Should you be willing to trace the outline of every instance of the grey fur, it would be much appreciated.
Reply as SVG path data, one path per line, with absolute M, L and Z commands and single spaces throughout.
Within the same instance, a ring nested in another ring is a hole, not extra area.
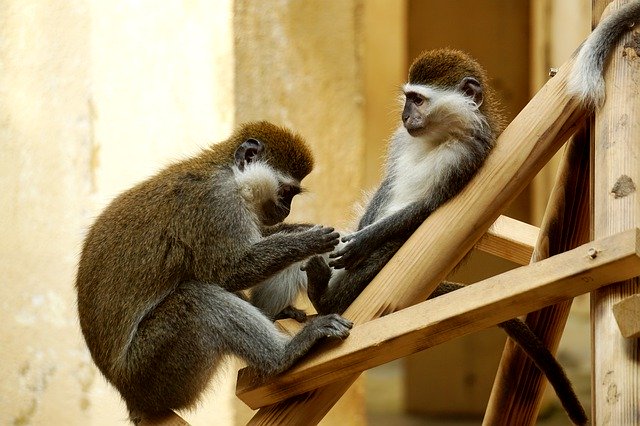
M 605 84 L 603 76 L 603 71 L 606 60 L 615 44 L 626 32 L 640 21 L 640 0 L 634 0 L 614 11 L 604 18 L 580 47 L 568 83 L 568 92 L 577 97 L 582 104 L 588 108 L 600 107 L 605 99 Z

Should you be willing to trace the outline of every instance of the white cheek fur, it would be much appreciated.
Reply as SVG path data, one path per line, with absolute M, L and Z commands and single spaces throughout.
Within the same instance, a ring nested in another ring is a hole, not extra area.
M 427 99 L 429 104 L 428 113 L 428 118 L 437 117 L 437 122 L 431 119 L 430 123 L 438 133 L 445 131 L 450 134 L 458 132 L 468 133 L 468 130 L 483 125 L 478 113 L 478 107 L 472 99 L 453 89 L 443 89 L 430 86 L 426 86 L 407 83 L 402 87 L 405 94 L 411 92 L 420 94 Z
M 240 192 L 249 205 L 258 205 L 268 200 L 275 200 L 278 192 L 279 180 L 276 172 L 267 164 L 263 162 L 258 161 L 248 164 L 245 168 L 243 172 L 234 167 L 234 176 Z

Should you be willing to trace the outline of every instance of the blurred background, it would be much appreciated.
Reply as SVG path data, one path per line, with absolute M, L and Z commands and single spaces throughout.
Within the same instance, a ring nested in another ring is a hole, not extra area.
M 315 153 L 317 167 L 305 181 L 309 192 L 295 201 L 291 219 L 348 227 L 353 219 L 353 207 L 379 180 L 386 142 L 399 118 L 398 96 L 412 59 L 423 50 L 448 46 L 468 51 L 485 66 L 511 120 L 547 79 L 549 68 L 561 65 L 590 31 L 590 0 L 455 0 L 181 0 L 0 0 L 0 248 L 0 425 L 127 425 L 125 406 L 93 366 L 81 336 L 75 310 L 74 276 L 83 236 L 97 214 L 115 195 L 168 164 L 226 137 L 238 123 L 263 118 L 295 129 L 307 139 Z M 363 376 L 324 420 L 325 425 L 480 424 L 504 342 L 504 334 L 491 328 L 372 370 Z M 196 410 L 181 414 L 194 425 L 243 425 L 253 413 L 234 397 L 236 362 L 230 362 Z M 589 405 L 589 354 L 588 299 L 578 298 L 558 352 L 584 404 Z M 555 173 L 553 161 L 509 208 L 508 215 L 538 226 Z M 455 278 L 470 283 L 515 266 L 487 255 L 474 254 Z M 540 424 L 569 424 L 551 392 L 545 400 Z

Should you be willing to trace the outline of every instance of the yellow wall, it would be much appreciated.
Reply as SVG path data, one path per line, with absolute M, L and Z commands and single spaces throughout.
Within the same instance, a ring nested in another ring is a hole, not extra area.
M 73 284 L 77 259 L 84 231 L 102 206 L 118 192 L 155 171 L 167 161 L 192 152 L 209 142 L 226 137 L 233 124 L 233 67 L 230 1 L 163 2 L 161 8 L 156 1 L 46 1 L 6 0 L 0 3 L 0 174 L 1 190 L 0 295 L 1 346 L 0 357 L 0 424 L 126 425 L 124 406 L 93 366 L 78 329 Z M 206 416 L 231 424 L 231 373 L 227 375 Z
M 293 219 L 337 224 L 347 223 L 353 201 L 358 198 L 363 178 L 363 119 L 360 47 L 361 1 L 305 1 L 280 3 L 224 0 L 158 1 L 104 0 L 5 0 L 0 3 L 0 191 L 2 238 L 0 242 L 0 348 L 0 424 L 106 425 L 127 424 L 124 405 L 93 366 L 78 328 L 73 285 L 77 260 L 84 233 L 97 213 L 118 193 L 152 173 L 171 160 L 189 155 L 207 144 L 225 138 L 237 122 L 267 118 L 294 128 L 309 140 L 317 157 L 317 167 L 306 183 L 310 192 L 295 202 Z M 214 388 L 195 412 L 182 414 L 193 424 L 235 424 L 234 365 L 214 381 Z M 356 388 L 341 416 L 355 424 L 363 423 L 360 389 Z

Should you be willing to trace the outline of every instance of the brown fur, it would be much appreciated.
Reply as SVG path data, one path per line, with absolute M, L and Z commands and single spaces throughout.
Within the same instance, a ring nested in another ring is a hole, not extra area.
M 313 167 L 313 158 L 310 150 L 303 138 L 287 129 L 265 121 L 247 123 L 237 129 L 226 141 L 213 145 L 209 150 L 214 159 L 227 159 L 232 162 L 235 150 L 246 139 L 253 138 L 263 142 L 265 146 L 265 157 L 271 166 L 278 170 L 287 171 L 291 176 L 300 181 L 304 177 L 310 173 Z

